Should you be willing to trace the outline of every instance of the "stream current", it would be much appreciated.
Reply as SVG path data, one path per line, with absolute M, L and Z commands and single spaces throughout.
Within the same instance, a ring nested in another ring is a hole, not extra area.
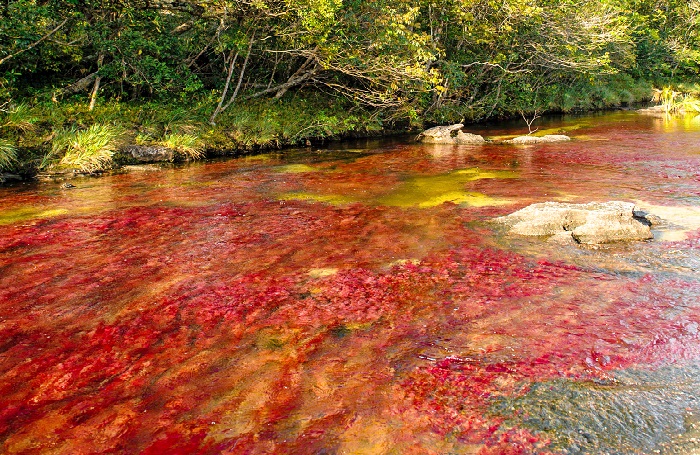
M 669 119 L 619 112 L 544 120 L 537 134 L 568 134 L 574 140 L 558 144 L 458 146 L 415 144 L 410 138 L 355 142 L 173 167 L 137 166 L 124 173 L 71 180 L 75 188 L 62 188 L 60 183 L 33 183 L 0 188 L 0 453 L 460 454 L 546 453 L 563 454 L 700 454 L 700 118 Z M 582 202 L 626 200 L 661 219 L 652 241 L 587 247 L 505 235 L 490 220 L 539 201 Z M 497 140 L 523 133 L 523 123 L 474 126 L 470 131 Z

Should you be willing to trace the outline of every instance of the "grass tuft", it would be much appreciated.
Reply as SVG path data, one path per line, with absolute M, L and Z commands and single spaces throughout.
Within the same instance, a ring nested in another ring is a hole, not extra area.
M 17 150 L 14 144 L 9 140 L 0 138 L 0 170 L 10 170 L 17 160 Z
M 51 157 L 61 157 L 56 166 L 60 168 L 73 168 L 83 172 L 93 172 L 109 168 L 112 162 L 112 156 L 119 146 L 121 133 L 117 128 L 107 125 L 95 124 L 84 130 L 77 130 L 73 128 L 57 132 L 52 142 Z
M 189 159 L 200 159 L 205 156 L 203 143 L 198 136 L 191 134 L 181 134 L 173 133 L 165 136 L 162 141 L 159 142 L 159 145 L 172 149 L 183 155 Z
M 5 115 L 0 120 L 0 127 L 4 129 L 16 131 L 20 133 L 27 133 L 35 130 L 35 124 L 38 120 L 37 116 L 35 116 L 30 107 L 26 104 L 22 103 L 13 107 L 6 111 Z

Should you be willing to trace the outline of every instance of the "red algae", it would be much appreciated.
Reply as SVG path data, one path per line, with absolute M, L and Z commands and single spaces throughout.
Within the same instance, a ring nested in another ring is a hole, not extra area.
M 484 221 L 511 210 L 507 207 L 475 207 L 450 203 L 429 207 L 386 207 L 377 201 L 414 176 L 425 178 L 480 167 L 493 173 L 518 169 L 518 178 L 464 181 L 464 191 L 517 200 L 515 207 L 558 194 L 592 199 L 640 196 L 645 186 L 669 191 L 644 198 L 658 204 L 691 205 L 698 188 L 698 163 L 680 151 L 644 161 L 643 139 L 633 138 L 622 148 L 606 155 L 603 140 L 533 148 L 485 146 L 465 150 L 406 145 L 335 161 L 305 163 L 294 172 L 283 172 L 284 160 L 220 162 L 146 176 L 132 174 L 107 177 L 95 201 L 86 192 L 25 191 L 2 201 L 2 209 L 31 205 L 68 210 L 50 217 L 26 217 L 0 225 L 0 446 L 2 453 L 452 453 L 510 454 L 557 453 L 566 449 L 547 432 L 525 426 L 493 404 L 526 396 L 541 383 L 613 381 L 619 372 L 634 369 L 659 370 L 668 365 L 692 364 L 700 359 L 700 282 L 689 271 L 697 262 L 700 232 L 691 232 L 685 241 L 638 245 L 642 259 L 658 258 L 666 267 L 640 266 L 631 272 L 595 255 L 618 254 L 622 249 L 585 254 L 573 246 L 530 254 L 501 238 Z M 354 201 L 340 204 L 279 199 L 285 193 L 339 194 Z M 589 134 L 622 137 L 611 129 L 590 127 Z

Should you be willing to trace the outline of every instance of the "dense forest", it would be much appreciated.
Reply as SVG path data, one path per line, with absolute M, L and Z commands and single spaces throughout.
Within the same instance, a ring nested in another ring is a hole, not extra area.
M 105 166 L 119 138 L 138 143 L 167 145 L 187 156 L 198 157 L 208 149 L 240 149 L 305 142 L 314 138 L 441 123 L 601 108 L 649 100 L 655 88 L 685 83 L 686 92 L 697 79 L 700 60 L 700 0 L 692 0 L 392 0 L 254 0 L 232 1 L 206 0 L 2 0 L 0 16 L 0 168 L 22 170 L 72 166 L 65 158 L 78 136 L 89 142 L 110 144 L 108 154 L 80 169 L 89 171 Z

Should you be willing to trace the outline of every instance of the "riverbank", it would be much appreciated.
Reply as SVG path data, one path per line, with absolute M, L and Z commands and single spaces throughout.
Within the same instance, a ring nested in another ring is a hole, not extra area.
M 91 109 L 81 100 L 49 104 L 21 102 L 8 109 L 0 119 L 0 170 L 28 178 L 43 173 L 92 173 L 142 161 L 125 152 L 130 145 L 170 150 L 170 161 L 181 161 L 275 149 L 332 139 L 383 134 L 387 129 L 381 117 L 365 109 L 335 99 L 325 100 L 320 97 L 295 97 L 282 100 L 259 100 L 232 107 L 212 125 L 208 121 L 212 105 L 203 99 L 168 103 L 108 102 Z
M 330 140 L 381 136 L 419 131 L 427 126 L 463 120 L 466 124 L 482 120 L 483 113 L 447 106 L 428 112 L 412 110 L 386 112 L 355 104 L 344 98 L 329 97 L 319 93 L 301 92 L 279 99 L 253 99 L 232 106 L 213 123 L 209 121 L 214 100 L 205 97 L 167 102 L 112 101 L 100 103 L 92 109 L 79 97 L 59 102 L 33 99 L 9 105 L 0 116 L 0 171 L 5 177 L 0 180 L 30 179 L 40 175 L 72 176 L 78 174 L 93 174 L 127 165 L 158 161 L 178 162 L 324 143 Z M 632 84 L 609 84 L 605 86 L 565 91 L 551 97 L 540 107 L 526 111 L 518 110 L 504 102 L 491 117 L 502 119 L 522 117 L 525 132 L 528 123 L 546 113 L 582 112 L 628 106 L 632 103 L 651 100 L 655 92 L 651 84 L 642 81 Z

